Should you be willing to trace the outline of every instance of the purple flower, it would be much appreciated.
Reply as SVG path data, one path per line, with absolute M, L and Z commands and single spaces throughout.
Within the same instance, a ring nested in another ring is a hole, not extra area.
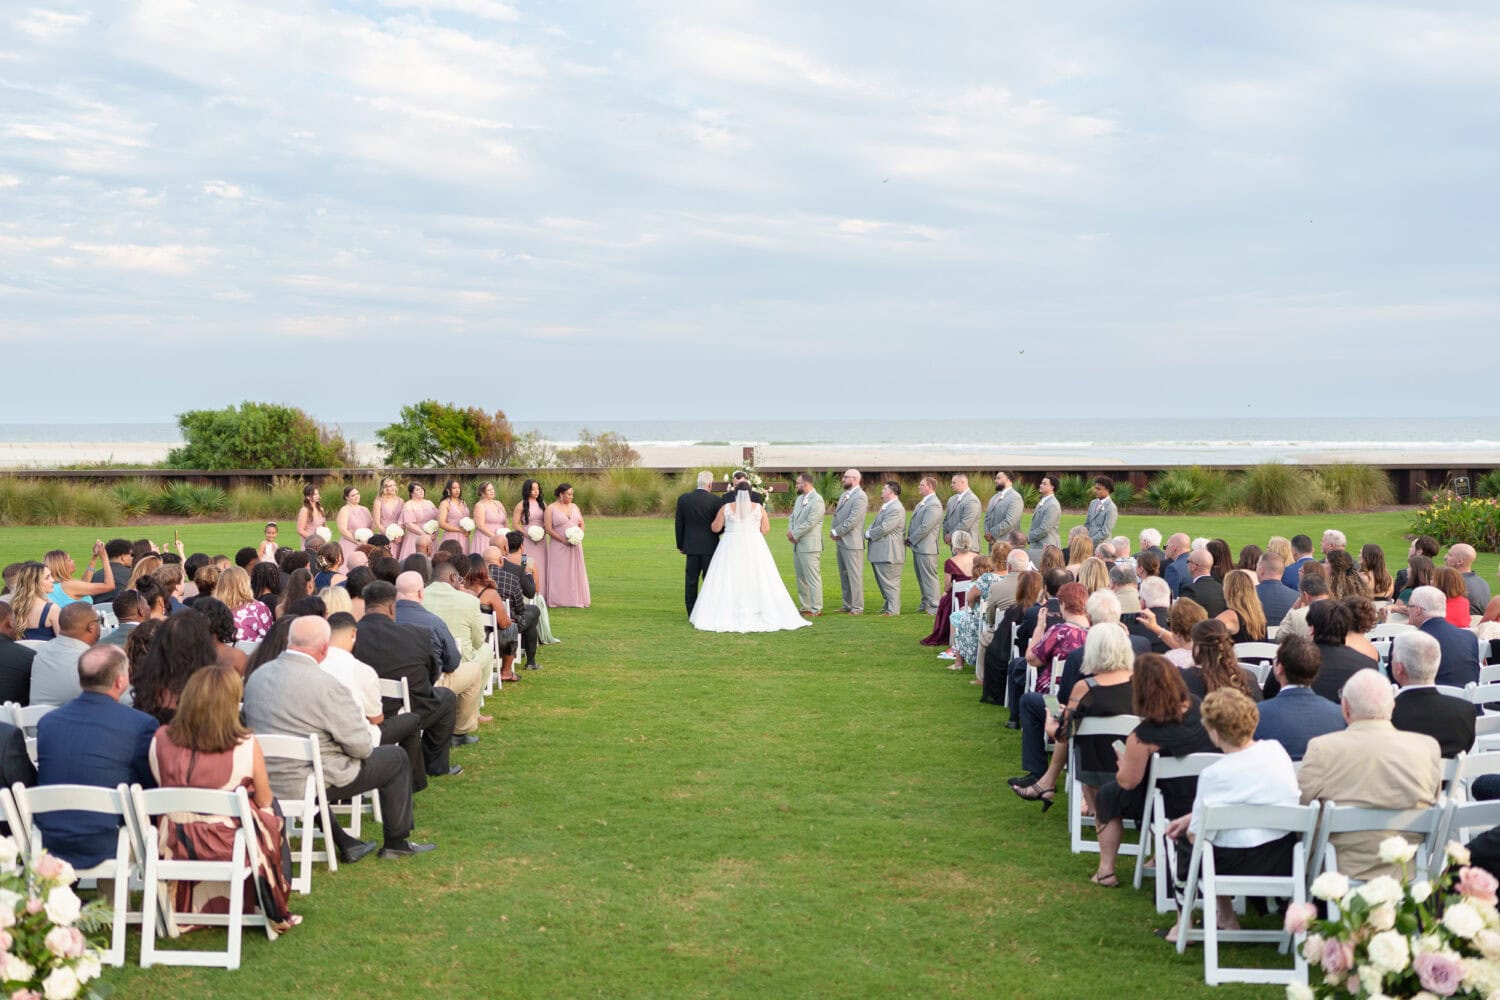
M 1463 964 L 1460 960 L 1437 953 L 1429 953 L 1415 957 L 1413 964 L 1423 988 L 1439 996 L 1450 996 L 1460 988 L 1464 970 Z

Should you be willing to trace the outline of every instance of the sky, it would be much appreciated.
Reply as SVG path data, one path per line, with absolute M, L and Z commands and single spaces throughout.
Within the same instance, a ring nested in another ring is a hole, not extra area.
M 422 397 L 503 408 L 515 420 L 747 417 L 822 418 L 1244 414 L 1247 399 L 1269 412 L 1303 416 L 1500 415 L 1493 377 L 1500 350 L 1500 8 L 1488 0 L 1439 4 L 1120 2 L 681 0 L 530 2 L 523 0 L 150 0 L 37 4 L 0 7 L 0 328 L 6 420 L 147 421 L 251 398 L 293 403 L 327 420 L 383 420 Z

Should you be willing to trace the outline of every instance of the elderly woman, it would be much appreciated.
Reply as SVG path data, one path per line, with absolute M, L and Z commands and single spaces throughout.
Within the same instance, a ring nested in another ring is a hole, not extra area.
M 984 602 L 988 599 L 991 587 L 1002 578 L 994 570 L 992 559 L 987 556 L 979 556 L 973 561 L 974 585 L 966 593 L 964 608 L 952 614 L 951 623 L 952 650 L 955 655 L 948 669 L 961 670 L 965 664 L 974 664 L 977 658 Z
M 1177 841 L 1177 880 L 1185 881 L 1190 863 L 1191 845 L 1201 834 L 1204 807 L 1234 805 L 1299 806 L 1300 791 L 1294 766 L 1283 746 L 1275 740 L 1254 740 L 1259 719 L 1257 705 L 1238 690 L 1222 689 L 1210 693 L 1201 704 L 1202 728 L 1225 758 L 1208 766 L 1200 775 L 1191 811 L 1171 821 L 1166 828 L 1167 839 Z M 1296 835 L 1273 830 L 1249 828 L 1222 832 L 1211 844 L 1216 872 L 1221 875 L 1287 875 L 1291 873 Z M 1239 927 L 1229 897 L 1217 899 L 1219 928 L 1235 929 Z M 1157 933 L 1175 943 L 1176 926 Z
M 978 555 L 974 537 L 967 531 L 955 531 L 952 536 L 953 555 L 943 565 L 943 593 L 938 606 L 932 631 L 920 641 L 923 646 L 947 646 L 950 641 L 950 620 L 953 598 L 952 588 L 955 583 L 969 582 L 973 577 L 973 566 Z
M 1078 721 L 1084 718 L 1129 715 L 1132 708 L 1131 685 L 1134 655 L 1128 633 L 1116 623 L 1106 622 L 1089 629 L 1080 670 L 1084 678 L 1073 685 L 1065 710 L 1046 719 L 1045 733 L 1057 741 L 1053 756 L 1044 773 L 1025 786 L 1011 785 L 1018 797 L 1043 803 L 1043 812 L 1052 805 L 1058 775 L 1066 763 L 1069 738 L 1078 739 L 1078 780 L 1084 788 L 1084 813 L 1092 815 L 1094 790 L 1115 775 L 1117 763 L 1111 737 L 1072 737 Z M 1045 746 L 1041 731 L 1034 734 L 1023 731 L 1023 765 L 1030 775 L 1043 758 Z

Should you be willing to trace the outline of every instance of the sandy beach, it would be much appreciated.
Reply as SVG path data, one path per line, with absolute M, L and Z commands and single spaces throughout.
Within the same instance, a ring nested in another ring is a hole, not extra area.
M 1179 443 L 1170 456 L 1139 447 L 1119 451 L 1103 446 L 1049 448 L 1042 446 L 1002 449 L 982 449 L 946 446 L 848 447 L 825 445 L 761 445 L 761 466 L 779 469 L 839 469 L 851 466 L 869 469 L 952 470 L 1075 468 L 1100 469 L 1184 464 L 1247 465 L 1269 460 L 1284 460 L 1300 464 L 1321 465 L 1340 462 L 1441 467 L 1473 467 L 1500 465 L 1500 453 L 1456 447 L 1439 451 L 1404 449 L 1400 447 L 1301 450 L 1287 449 L 1204 447 L 1199 454 L 1186 454 Z M 44 469 L 89 463 L 150 464 L 164 462 L 174 442 L 0 442 L 0 469 Z M 741 464 L 742 444 L 637 446 L 643 467 L 672 469 L 697 468 L 723 471 Z M 357 444 L 358 462 L 367 467 L 380 467 L 382 454 L 374 444 Z

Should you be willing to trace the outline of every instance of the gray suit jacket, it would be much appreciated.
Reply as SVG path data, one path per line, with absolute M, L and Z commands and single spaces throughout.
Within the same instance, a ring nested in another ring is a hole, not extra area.
M 1085 526 L 1092 541 L 1097 545 L 1110 539 L 1118 516 L 1118 509 L 1112 498 L 1107 496 L 1104 498 L 1091 501 L 1086 515 Z
M 360 762 L 371 755 L 373 744 L 367 720 L 350 689 L 310 657 L 290 649 L 253 672 L 245 684 L 243 712 L 247 723 L 254 732 L 300 736 L 316 734 L 325 781 L 330 788 L 351 783 L 359 772 Z M 267 758 L 266 765 L 274 792 L 280 797 L 299 798 L 312 765 L 283 759 Z
M 977 544 L 982 539 L 978 531 L 981 519 L 981 505 L 976 495 L 970 490 L 953 495 L 948 502 L 943 522 L 943 535 L 950 539 L 954 532 L 960 530 L 967 531 L 974 539 Z
M 940 544 L 939 533 L 942 517 L 942 505 L 935 494 L 929 494 L 918 502 L 912 513 L 907 529 L 906 540 L 916 554 L 933 555 L 938 554 Z
M 905 553 L 903 531 L 905 511 L 898 500 L 890 505 L 882 505 L 868 531 L 868 560 L 872 563 L 905 563 Z
M 812 553 L 823 551 L 823 546 L 821 525 L 824 519 L 826 505 L 822 497 L 815 490 L 803 495 L 798 495 L 788 519 L 788 531 L 795 537 L 794 552 Z
M 837 547 L 853 550 L 863 550 L 865 541 L 863 532 L 865 518 L 868 508 L 868 498 L 862 488 L 857 487 L 842 494 L 837 503 L 833 514 L 831 530 L 837 534 Z
M 1053 495 L 1041 498 L 1034 510 L 1027 541 L 1033 546 L 1040 547 L 1047 545 L 1061 545 L 1058 531 L 1060 520 L 1060 502 Z
M 1006 540 L 1011 532 L 1017 530 L 1020 526 L 1023 509 L 1023 502 L 1019 493 L 1012 486 L 992 497 L 984 516 L 984 532 L 996 541 Z

